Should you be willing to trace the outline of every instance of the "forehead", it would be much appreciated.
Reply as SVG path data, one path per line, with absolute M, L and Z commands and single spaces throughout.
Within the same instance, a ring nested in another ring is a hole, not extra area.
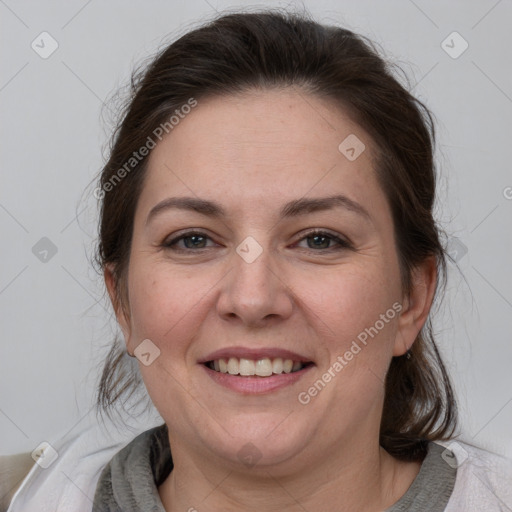
M 151 153 L 141 201 L 147 207 L 171 194 L 181 194 L 221 198 L 226 201 L 237 199 L 264 201 L 272 196 L 275 203 L 276 193 L 284 200 L 310 195 L 325 195 L 337 191 L 346 193 L 357 201 L 363 201 L 364 197 L 381 193 L 375 178 L 371 138 L 339 107 L 332 102 L 318 98 L 298 89 L 290 88 L 278 90 L 252 91 L 237 95 L 217 96 L 198 100 L 197 106 L 181 119 Z

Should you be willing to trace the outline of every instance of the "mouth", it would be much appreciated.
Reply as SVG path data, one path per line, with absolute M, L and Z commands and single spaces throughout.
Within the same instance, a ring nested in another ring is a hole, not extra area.
M 277 375 L 295 373 L 314 364 L 310 361 L 302 361 L 279 357 L 273 358 L 268 357 L 257 359 L 230 357 L 228 358 L 220 358 L 207 361 L 203 363 L 207 368 L 216 372 L 235 376 L 252 377 L 269 377 L 273 375 Z
M 218 350 L 199 360 L 199 365 L 203 367 L 207 376 L 217 384 L 232 391 L 245 395 L 260 395 L 274 392 L 293 385 L 305 376 L 317 364 L 305 355 L 276 347 L 256 348 L 233 346 Z

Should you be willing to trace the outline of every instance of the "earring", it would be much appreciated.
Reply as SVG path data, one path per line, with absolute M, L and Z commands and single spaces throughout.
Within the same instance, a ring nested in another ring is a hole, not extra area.
M 409 349 L 406 354 L 407 361 L 408 360 L 412 359 L 411 358 L 411 354 Z

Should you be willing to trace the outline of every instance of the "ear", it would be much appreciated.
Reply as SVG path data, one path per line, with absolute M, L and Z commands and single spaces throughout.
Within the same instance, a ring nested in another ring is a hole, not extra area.
M 437 280 L 436 258 L 432 256 L 419 266 L 413 270 L 411 278 L 411 287 L 410 294 L 403 301 L 403 309 L 400 316 L 397 335 L 394 346 L 393 356 L 399 356 L 405 354 L 412 346 L 421 329 L 427 320 L 434 297 Z
M 118 295 L 118 291 L 116 285 L 116 281 L 113 264 L 106 264 L 104 270 L 104 278 L 106 286 L 116 317 L 124 336 L 127 347 L 129 342 L 131 331 L 129 319 L 124 310 L 121 304 L 121 299 Z

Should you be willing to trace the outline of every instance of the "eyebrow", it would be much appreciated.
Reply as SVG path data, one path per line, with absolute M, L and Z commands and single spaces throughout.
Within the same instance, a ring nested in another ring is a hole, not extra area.
M 355 201 L 343 195 L 336 195 L 334 196 L 315 198 L 303 198 L 291 201 L 285 204 L 281 209 L 279 214 L 281 218 L 290 218 L 315 212 L 328 210 L 333 208 L 340 207 L 353 212 L 371 221 L 371 217 L 365 208 Z M 151 209 L 146 220 L 146 225 L 155 217 L 159 214 L 170 209 L 178 209 L 192 211 L 207 216 L 215 218 L 221 218 L 227 216 L 225 209 L 218 202 L 192 197 L 171 197 L 160 202 Z

